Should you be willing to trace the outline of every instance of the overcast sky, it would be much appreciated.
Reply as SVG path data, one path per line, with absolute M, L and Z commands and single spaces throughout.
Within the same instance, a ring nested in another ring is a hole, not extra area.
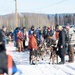
M 40 13 L 49 14 L 64 13 L 75 13 L 75 0 L 17 0 L 18 4 L 18 10 L 19 14 L 21 12 L 36 13 Z M 4 14 L 14 13 L 15 11 L 15 0 L 0 0 L 0 15 L 6 15 Z

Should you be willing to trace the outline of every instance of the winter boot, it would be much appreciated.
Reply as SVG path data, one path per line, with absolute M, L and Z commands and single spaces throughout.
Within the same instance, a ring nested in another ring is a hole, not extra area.
M 22 47 L 21 51 L 24 52 L 24 47 Z
M 17 51 L 20 52 L 20 49 L 19 46 Z

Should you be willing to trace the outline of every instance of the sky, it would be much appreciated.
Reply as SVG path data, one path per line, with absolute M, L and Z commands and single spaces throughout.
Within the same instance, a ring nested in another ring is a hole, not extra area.
M 18 6 L 17 5 L 18 10 L 18 13 L 24 12 L 29 13 L 37 13 L 50 14 L 54 14 L 58 13 L 56 14 L 65 13 L 75 13 L 75 0 L 17 0 L 18 4 L 17 2 Z M 15 0 L 0 0 L 0 15 L 4 15 L 8 14 L 16 12 L 15 11 Z

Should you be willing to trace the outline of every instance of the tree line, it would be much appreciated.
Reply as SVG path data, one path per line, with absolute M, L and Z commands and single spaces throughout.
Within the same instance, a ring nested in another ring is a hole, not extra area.
M 38 27 L 49 26 L 47 27 L 51 26 L 55 26 L 57 24 L 62 25 L 66 25 L 68 22 L 70 25 L 74 25 L 75 23 L 75 13 L 71 14 L 42 14 L 28 13 L 22 13 L 18 14 L 18 26 L 23 27 L 25 26 L 28 30 L 33 24 L 36 28 Z M 0 16 L 0 29 L 4 24 L 8 29 L 9 31 L 15 29 L 16 26 L 15 23 L 16 25 L 15 21 L 16 23 L 15 19 L 16 21 L 15 14 L 9 14 L 7 15 Z

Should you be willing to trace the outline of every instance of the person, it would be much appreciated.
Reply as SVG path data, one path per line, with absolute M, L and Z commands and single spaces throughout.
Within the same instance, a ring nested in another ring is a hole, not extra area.
M 24 52 L 24 50 L 23 41 L 24 37 L 23 33 L 19 27 L 17 34 L 17 36 L 18 40 L 17 38 L 18 48 L 18 52 L 20 52 L 20 51 Z
M 42 31 L 40 26 L 38 29 L 39 30 L 39 34 L 40 42 L 42 42 Z
M 73 39 L 72 39 L 74 32 L 75 31 L 71 30 L 69 25 L 66 25 L 66 32 L 67 36 L 66 37 L 68 46 L 67 44 L 68 52 L 69 59 L 68 62 L 74 62 L 74 54 L 73 43 Z
M 50 37 L 52 37 L 54 33 L 54 29 L 53 31 L 52 27 L 50 27 L 50 34 L 49 32 Z
M 45 42 L 48 36 L 48 30 L 46 26 L 44 26 L 43 31 L 43 35 Z
M 54 30 L 53 38 L 56 42 L 56 44 L 58 44 L 59 34 L 59 30 L 56 28 L 55 32 Z
M 0 31 L 0 75 L 4 75 L 5 73 L 9 75 L 13 75 L 18 71 L 16 66 L 10 54 L 9 56 L 6 52 L 5 44 L 4 41 L 4 37 L 5 37 L 1 29 Z M 12 71 L 11 72 L 11 70 L 12 70 Z
M 28 48 L 30 50 L 30 57 L 29 60 L 30 60 L 30 64 L 37 64 L 34 61 L 36 61 L 36 57 L 37 57 L 37 48 L 39 47 L 37 46 L 37 40 L 36 40 L 36 32 L 34 31 L 33 34 L 29 36 L 29 44 L 28 44 Z M 34 61 L 33 60 L 34 60 Z
M 62 60 L 58 63 L 60 64 L 64 64 L 65 62 L 65 32 L 62 27 L 63 26 L 58 26 L 59 34 L 58 46 L 57 44 L 58 48 L 58 54 L 61 59 Z
M 38 47 L 40 45 L 41 41 L 41 32 L 39 28 L 38 28 L 34 31 L 36 32 L 36 36 Z
M 8 40 L 7 35 L 7 30 L 6 26 L 2 26 L 2 29 L 1 30 L 5 37 L 4 42 L 5 44 L 9 43 L 6 41 Z
M 17 35 L 19 27 L 16 27 L 13 32 L 13 36 L 14 46 L 17 47 L 18 47 L 17 41 L 18 39 Z
M 11 31 L 7 33 L 8 40 L 8 44 L 11 40 L 12 43 L 13 39 L 13 30 L 11 30 Z
M 29 38 L 28 37 L 28 32 L 26 28 L 27 27 L 23 27 L 23 31 L 24 37 L 23 43 L 24 49 L 27 49 L 28 45 Z
M 34 30 L 34 26 L 32 25 L 28 32 L 29 37 L 31 34 L 33 34 Z

